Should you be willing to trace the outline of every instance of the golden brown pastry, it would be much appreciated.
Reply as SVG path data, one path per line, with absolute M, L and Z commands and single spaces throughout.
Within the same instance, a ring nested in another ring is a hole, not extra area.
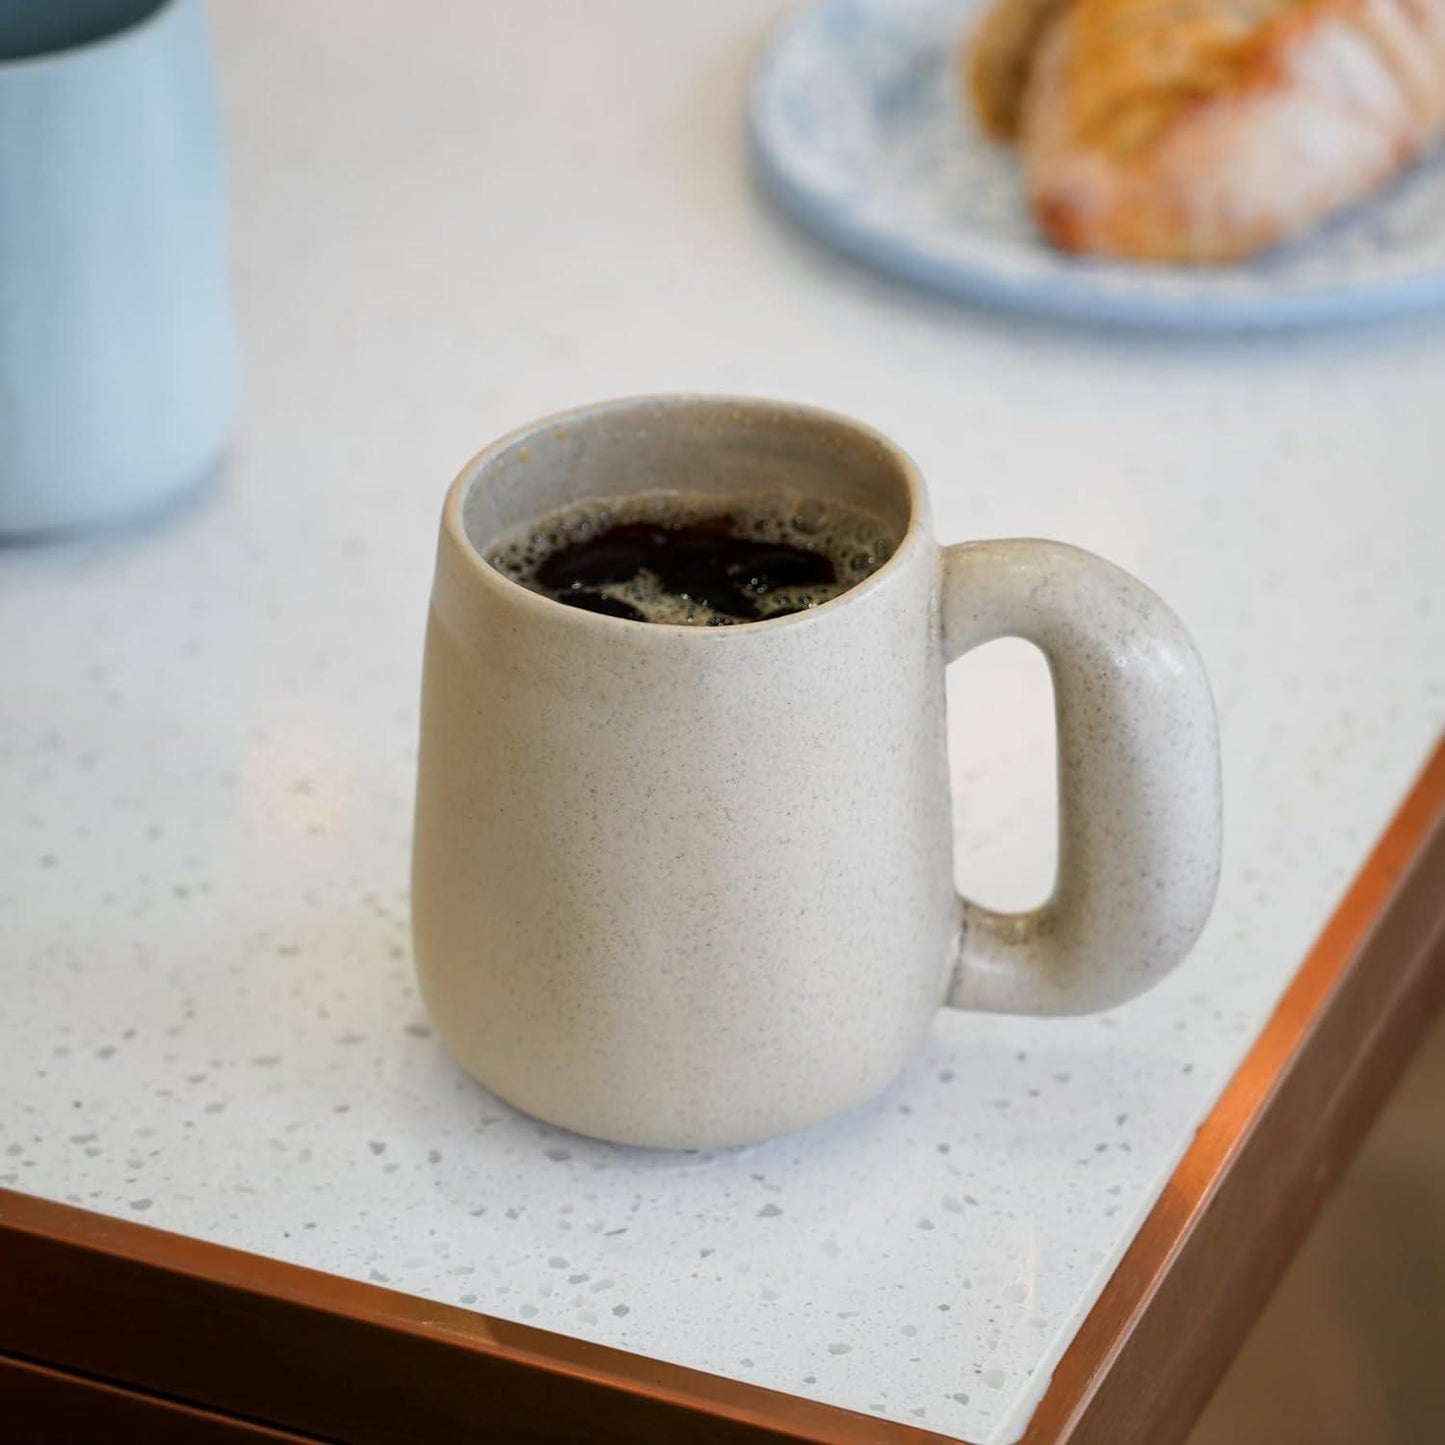
M 998 139 L 1012 140 L 1017 137 L 1025 92 L 1038 46 L 1051 21 L 1059 14 L 1069 0 L 999 0 L 986 11 L 965 52 L 966 85 L 979 118 L 987 131 Z
M 1240 258 L 1302 233 L 1332 212 L 1365 196 L 1412 161 L 1445 128 L 1445 0 L 1070 0 L 1044 25 L 1022 88 L 1020 136 L 1033 210 L 1048 239 L 1066 250 L 1181 262 L 1219 262 Z

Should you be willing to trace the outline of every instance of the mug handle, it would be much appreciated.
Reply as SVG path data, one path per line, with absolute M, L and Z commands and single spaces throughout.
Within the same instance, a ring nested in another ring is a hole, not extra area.
M 998 540 L 942 548 L 941 617 L 944 662 L 1003 635 L 1021 637 L 1041 648 L 1052 675 L 1057 725 L 1059 816 L 1059 867 L 1051 899 L 1030 913 L 999 914 L 962 899 L 961 935 L 945 1002 L 951 1007 L 1032 1014 L 1074 1014 L 1110 1008 L 1152 987 L 1186 955 L 1210 913 L 1218 883 L 1221 843 L 1219 743 L 1213 701 L 1201 658 L 1182 625 L 1159 597 L 1126 572 L 1081 549 L 1042 540 Z

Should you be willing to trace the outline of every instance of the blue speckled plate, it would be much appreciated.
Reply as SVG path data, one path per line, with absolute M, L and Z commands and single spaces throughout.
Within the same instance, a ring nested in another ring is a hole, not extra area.
M 948 293 L 1046 313 L 1132 325 L 1219 329 L 1376 317 L 1445 300 L 1445 153 L 1437 152 L 1388 191 L 1300 243 L 1247 265 L 1202 269 L 1080 260 L 1055 251 L 1038 238 L 1026 213 L 1015 156 L 987 140 L 971 121 L 958 90 L 957 48 L 981 0 L 822 0 L 782 29 L 764 55 L 754 80 L 749 114 L 755 164 L 771 193 L 809 227 L 871 265 Z

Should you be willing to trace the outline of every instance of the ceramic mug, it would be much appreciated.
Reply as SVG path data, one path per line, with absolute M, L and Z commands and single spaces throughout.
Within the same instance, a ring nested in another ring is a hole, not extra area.
M 444 1043 L 494 1093 L 538 1117 L 589 1135 L 632 1144 L 692 1148 L 746 1143 L 794 1130 L 867 1100 L 897 1075 L 940 1006 L 1046 1014 L 1104 1010 L 1147 989 L 1185 956 L 1212 907 L 1221 852 L 1217 724 L 1205 671 L 1185 629 L 1155 594 L 1113 565 L 1065 544 L 1027 539 L 937 545 L 921 478 L 907 455 L 864 425 L 814 409 L 757 400 L 683 396 L 610 402 L 541 421 L 495 443 L 464 467 L 445 503 L 425 653 L 413 883 L 414 937 L 422 993 Z M 498 534 L 577 500 L 666 488 L 715 494 L 781 492 L 836 499 L 874 512 L 902 538 L 886 565 L 837 599 L 788 618 L 723 628 L 652 625 L 571 609 L 511 581 L 483 559 Z M 1029 638 L 1049 660 L 1057 712 L 1061 845 L 1052 899 L 1034 912 L 1001 916 L 955 896 L 943 669 L 963 652 L 1002 635 Z
M 221 147 L 204 18 L 198 0 L 36 0 L 0 6 L 0 534 L 36 533 L 98 522 L 149 508 L 206 475 L 223 450 L 231 420 L 234 356 L 227 278 Z

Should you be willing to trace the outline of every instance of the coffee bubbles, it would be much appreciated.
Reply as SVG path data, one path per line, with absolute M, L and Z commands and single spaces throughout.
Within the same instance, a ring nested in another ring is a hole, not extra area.
M 625 497 L 584 500 L 499 538 L 486 552 L 487 562 L 513 580 L 567 606 L 639 622 L 719 627 L 762 621 L 801 612 L 835 598 L 867 578 L 887 561 L 899 539 L 873 515 L 833 500 L 785 494 L 715 496 L 659 491 Z

